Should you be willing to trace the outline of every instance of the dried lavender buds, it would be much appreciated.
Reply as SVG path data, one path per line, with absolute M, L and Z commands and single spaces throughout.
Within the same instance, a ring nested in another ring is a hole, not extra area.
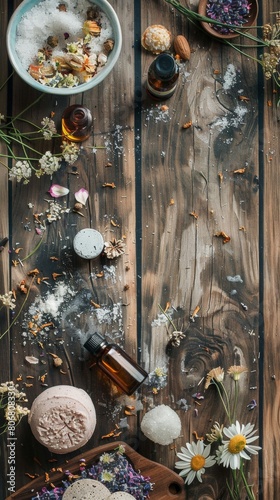
M 224 24 L 231 25 L 235 27 L 240 27 L 248 21 L 248 16 L 250 12 L 251 4 L 246 0 L 209 0 L 206 7 L 206 16 L 216 21 L 219 21 Z M 227 34 L 232 33 L 231 27 L 221 26 L 213 23 L 212 28 L 222 34 Z

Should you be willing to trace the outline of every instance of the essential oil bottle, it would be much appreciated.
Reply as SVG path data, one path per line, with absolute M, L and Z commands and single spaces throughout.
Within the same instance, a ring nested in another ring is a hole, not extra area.
M 117 345 L 112 343 L 108 343 L 104 337 L 96 332 L 85 342 L 84 347 L 95 356 L 97 366 L 124 392 L 129 395 L 133 394 L 146 378 L 148 375 L 124 350 Z
M 179 74 L 179 67 L 174 58 L 168 53 L 161 53 L 152 63 L 149 68 L 148 72 L 147 81 L 147 92 L 154 98 L 160 100 L 164 100 L 170 98 L 174 93 L 177 85 Z
M 63 111 L 62 120 L 62 135 L 66 137 L 70 141 L 77 142 L 81 142 L 85 140 L 90 136 L 92 124 L 92 117 L 91 113 L 89 109 L 80 105 L 71 105 Z

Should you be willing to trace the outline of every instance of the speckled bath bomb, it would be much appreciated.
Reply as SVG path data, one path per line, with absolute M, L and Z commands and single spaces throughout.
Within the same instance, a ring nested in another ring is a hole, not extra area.
M 181 429 L 181 421 L 179 417 L 176 412 L 166 405 L 160 405 L 147 412 L 144 416 L 141 423 L 141 429 L 145 436 L 149 438 L 153 442 L 164 445 L 168 445 L 172 443 L 173 439 L 175 439 L 180 435 Z
M 107 500 L 110 496 L 110 491 L 105 485 L 100 482 L 96 480 L 86 478 L 76 481 L 69 486 L 65 491 L 62 498 L 64 500 Z
M 50 452 L 61 454 L 68 453 L 76 450 L 85 445 L 91 437 L 94 431 L 96 424 L 96 414 L 94 405 L 89 395 L 82 389 L 66 385 L 59 385 L 47 389 L 43 392 L 34 400 L 28 417 L 28 421 L 34 436 L 39 442 L 48 448 Z

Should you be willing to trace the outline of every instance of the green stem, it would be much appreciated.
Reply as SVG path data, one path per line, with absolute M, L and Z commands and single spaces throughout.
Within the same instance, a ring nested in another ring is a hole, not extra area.
M 9 126 L 13 123 L 27 111 L 41 100 L 44 95 L 45 94 L 41 93 L 38 98 L 34 101 L 22 111 L 17 115 L 10 120 L 6 125 L 7 128 Z
M 177 329 L 171 318 L 170 318 L 159 304 L 158 305 L 158 306 L 161 311 L 165 316 L 168 320 L 174 329 L 175 332 Z
M 241 475 L 246 491 L 249 500 L 255 500 L 255 496 L 252 490 L 249 486 L 248 484 L 245 476 L 243 470 L 241 470 Z
M 38 250 L 41 245 L 43 241 L 43 237 L 41 237 L 41 238 L 37 244 L 34 248 L 28 255 L 21 259 L 22 262 L 27 260 L 29 258 Z
M 237 405 L 239 390 L 239 384 L 237 380 L 235 380 L 234 383 L 234 398 L 233 415 L 233 421 L 237 420 L 236 419 L 236 415 Z
M 9 80 L 14 75 L 14 71 L 11 72 L 13 73 L 11 73 L 0 87 L 0 91 L 1 91 Z
M 213 379 L 213 383 L 214 383 L 216 387 L 220 398 L 222 403 L 227 416 L 230 422 L 231 422 L 230 413 L 230 408 L 227 408 L 226 404 L 223 397 L 222 393 L 220 389 L 219 383 L 214 380 Z M 221 385 L 223 388 L 224 389 L 223 385 L 221 383 Z M 226 392 L 225 389 L 224 392 Z
M 221 381 L 221 385 L 223 389 L 226 399 L 227 404 L 229 411 L 229 419 L 230 423 L 234 423 L 233 422 L 231 418 L 230 403 L 230 402 L 228 394 L 223 383 Z

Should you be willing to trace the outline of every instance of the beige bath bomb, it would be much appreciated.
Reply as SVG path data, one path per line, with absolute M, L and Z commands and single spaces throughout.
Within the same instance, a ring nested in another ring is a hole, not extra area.
M 64 500 L 106 500 L 110 498 L 110 490 L 104 485 L 100 482 L 96 480 L 86 478 L 76 481 L 69 486 L 65 491 L 62 498 Z
M 141 43 L 144 48 L 154 54 L 159 54 L 162 52 L 166 51 L 170 48 L 171 44 L 172 37 L 171 36 L 171 32 L 163 26 L 155 24 L 150 26 L 146 28 L 142 35 L 141 39 Z
M 59 385 L 50 388 L 39 395 L 33 402 L 28 418 L 29 423 L 34 436 L 42 444 L 48 448 L 50 452 L 61 454 L 68 453 L 76 450 L 85 445 L 92 435 L 96 425 L 96 412 L 92 401 L 88 394 L 83 390 L 72 386 L 64 385 Z
M 141 424 L 141 429 L 145 436 L 149 438 L 153 442 L 164 445 L 168 445 L 172 443 L 180 434 L 181 430 L 181 421 L 177 413 L 168 406 L 166 405 L 159 405 L 146 413 L 143 418 Z

